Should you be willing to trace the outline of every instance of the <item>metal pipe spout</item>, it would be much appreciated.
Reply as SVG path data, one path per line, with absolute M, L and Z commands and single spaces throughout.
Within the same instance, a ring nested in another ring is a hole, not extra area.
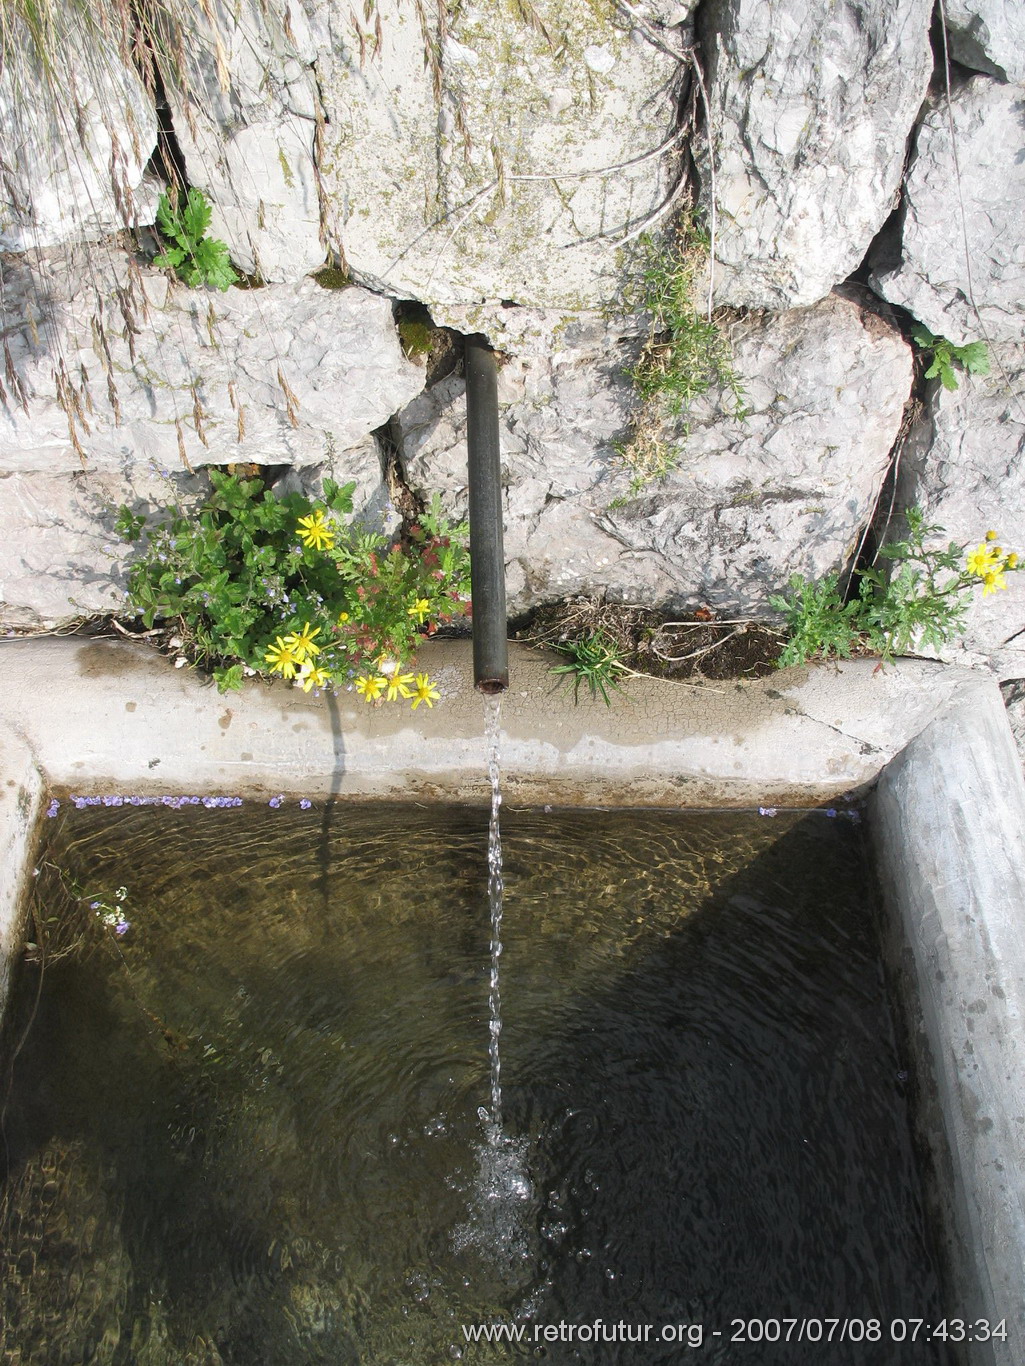
M 464 350 L 466 384 L 468 480 L 474 686 L 485 694 L 499 693 L 509 688 L 503 523 L 496 358 L 484 335 L 467 337 Z

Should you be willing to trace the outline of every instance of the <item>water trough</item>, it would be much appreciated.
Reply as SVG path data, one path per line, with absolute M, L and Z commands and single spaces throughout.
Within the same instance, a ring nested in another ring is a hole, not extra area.
M 982 676 L 925 662 L 904 662 L 878 673 L 869 661 L 785 673 L 759 682 L 691 687 L 638 679 L 612 711 L 557 688 L 542 659 L 516 650 L 510 690 L 503 702 L 503 784 L 507 801 L 519 804 L 686 807 L 816 806 L 848 793 L 866 795 L 880 878 L 888 904 L 891 968 L 903 982 L 918 1062 L 921 1127 L 933 1150 L 950 1287 L 950 1318 L 1008 1320 L 1008 1341 L 968 1346 L 967 1360 L 1005 1365 L 1022 1360 L 1019 1335 L 1025 1318 L 1025 948 L 1018 923 L 1025 901 L 1025 785 L 996 684 Z M 429 664 L 446 700 L 434 712 L 413 714 L 366 707 L 351 694 L 318 700 L 279 685 L 253 685 L 241 696 L 222 698 L 188 671 L 175 672 L 149 651 L 126 643 L 83 640 L 7 641 L 0 652 L 0 688 L 4 697 L 0 797 L 0 1005 L 24 938 L 19 911 L 47 794 L 81 791 L 172 795 L 197 792 L 349 798 L 483 801 L 481 701 L 475 690 L 468 645 L 435 642 Z M 915 1306 L 886 1306 L 887 1312 L 912 1316 Z

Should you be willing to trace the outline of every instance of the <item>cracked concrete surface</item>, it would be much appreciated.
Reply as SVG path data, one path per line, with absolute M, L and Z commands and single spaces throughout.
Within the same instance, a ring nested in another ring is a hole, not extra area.
M 482 702 L 472 686 L 469 642 L 434 642 L 424 648 L 420 663 L 439 683 L 443 700 L 433 709 L 366 705 L 352 692 L 317 699 L 282 683 L 252 683 L 240 694 L 221 696 L 192 670 L 174 670 L 153 650 L 129 642 L 81 639 L 0 642 L 0 692 L 6 724 L 26 739 L 54 791 L 228 792 L 244 796 L 275 792 L 383 797 L 420 796 L 479 801 L 485 793 Z M 760 681 L 690 685 L 632 677 L 610 710 L 581 690 L 579 701 L 550 671 L 550 659 L 516 645 L 511 651 L 511 688 L 502 701 L 502 766 L 507 800 L 529 802 L 723 807 L 814 804 L 861 787 L 960 690 L 986 689 L 980 675 L 910 660 L 877 672 L 870 661 L 847 662 L 836 668 L 790 670 Z

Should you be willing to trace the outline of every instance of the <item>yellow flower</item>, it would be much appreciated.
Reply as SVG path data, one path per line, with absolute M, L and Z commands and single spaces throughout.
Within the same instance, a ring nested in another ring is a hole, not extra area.
M 990 542 L 996 540 L 998 534 L 996 530 L 990 529 L 985 534 L 985 540 Z
M 265 662 L 271 666 L 272 672 L 279 672 L 285 679 L 292 679 L 296 673 L 296 666 L 300 661 L 287 641 L 278 636 L 274 644 L 268 648 L 265 654 Z
M 421 702 L 425 702 L 429 708 L 433 707 L 433 703 L 440 698 L 440 693 L 435 685 L 431 681 L 427 674 L 418 674 L 415 681 L 416 685 L 412 703 L 412 710 L 416 710 Z
M 349 613 L 345 612 L 341 612 L 338 619 L 338 624 L 343 625 L 349 621 L 350 617 Z
M 284 637 L 284 644 L 292 653 L 295 659 L 300 663 L 318 654 L 321 647 L 315 643 L 315 638 L 320 632 L 320 626 L 311 630 L 309 623 L 305 623 L 300 632 L 292 632 Z
M 1012 552 L 1008 555 L 1006 564 L 1009 569 L 1015 569 L 1018 567 L 1019 557 L 1016 552 Z
M 388 677 L 386 697 L 388 701 L 394 701 L 398 698 L 408 699 L 413 695 L 408 685 L 413 682 L 413 673 L 401 674 L 397 672 Z
M 308 693 L 314 688 L 324 688 L 330 683 L 331 678 L 328 670 L 315 664 L 312 659 L 305 662 L 300 670 L 296 682 L 301 685 L 304 691 Z
M 416 618 L 418 624 L 422 624 L 425 619 L 429 614 L 430 605 L 429 600 L 425 599 L 419 598 L 407 609 L 407 614 Z
M 332 548 L 334 544 L 335 534 L 326 522 L 323 511 L 319 509 L 309 515 L 298 520 L 298 535 L 306 546 L 318 550 Z
M 389 683 L 385 677 L 379 676 L 361 676 L 356 679 L 355 687 L 368 703 L 378 700 L 382 692 Z
M 966 567 L 969 573 L 984 579 L 1001 565 L 1002 553 L 996 548 L 980 543 L 978 547 L 966 556 Z
M 995 591 L 1006 588 L 1006 581 L 1005 576 L 1001 569 L 995 569 L 984 576 L 983 596 L 986 596 Z

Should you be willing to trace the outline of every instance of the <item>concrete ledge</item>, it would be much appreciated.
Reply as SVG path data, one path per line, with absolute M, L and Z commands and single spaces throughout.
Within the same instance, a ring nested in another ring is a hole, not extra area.
M 934 1154 L 951 1277 L 959 1300 L 946 1312 L 965 1319 L 1008 1320 L 1009 1341 L 973 1349 L 972 1360 L 1010 1366 L 1023 1360 L 1022 1327 L 1025 1322 L 1025 783 L 996 682 L 967 699 L 957 700 L 925 728 L 882 773 L 869 807 L 881 878 L 903 945 L 903 969 L 913 982 L 912 1023 L 919 1056 L 919 1082 L 931 1077 L 941 1126 L 919 1112 Z
M 24 905 L 43 794 L 43 778 L 25 741 L 0 727 L 0 1024 L 4 1018 L 13 962 L 24 940 Z
M 0 693 L 7 722 L 25 736 L 53 788 L 63 791 L 285 793 L 482 800 L 485 792 L 482 699 L 473 689 L 469 642 L 438 642 L 424 649 L 420 663 L 439 681 L 444 699 L 432 710 L 395 705 L 367 706 L 354 693 L 316 699 L 282 683 L 251 683 L 242 693 L 224 697 L 189 669 L 176 670 L 152 650 L 129 643 L 74 638 L 0 642 Z M 509 800 L 573 804 L 698 806 L 811 805 L 872 782 L 880 768 L 955 697 L 980 687 L 980 675 L 927 662 L 906 662 L 881 672 L 868 660 L 835 668 L 791 670 L 757 682 L 688 686 L 649 679 L 630 679 L 610 710 L 582 690 L 578 705 L 541 655 L 521 647 L 511 650 L 511 690 L 502 700 L 502 779 Z

